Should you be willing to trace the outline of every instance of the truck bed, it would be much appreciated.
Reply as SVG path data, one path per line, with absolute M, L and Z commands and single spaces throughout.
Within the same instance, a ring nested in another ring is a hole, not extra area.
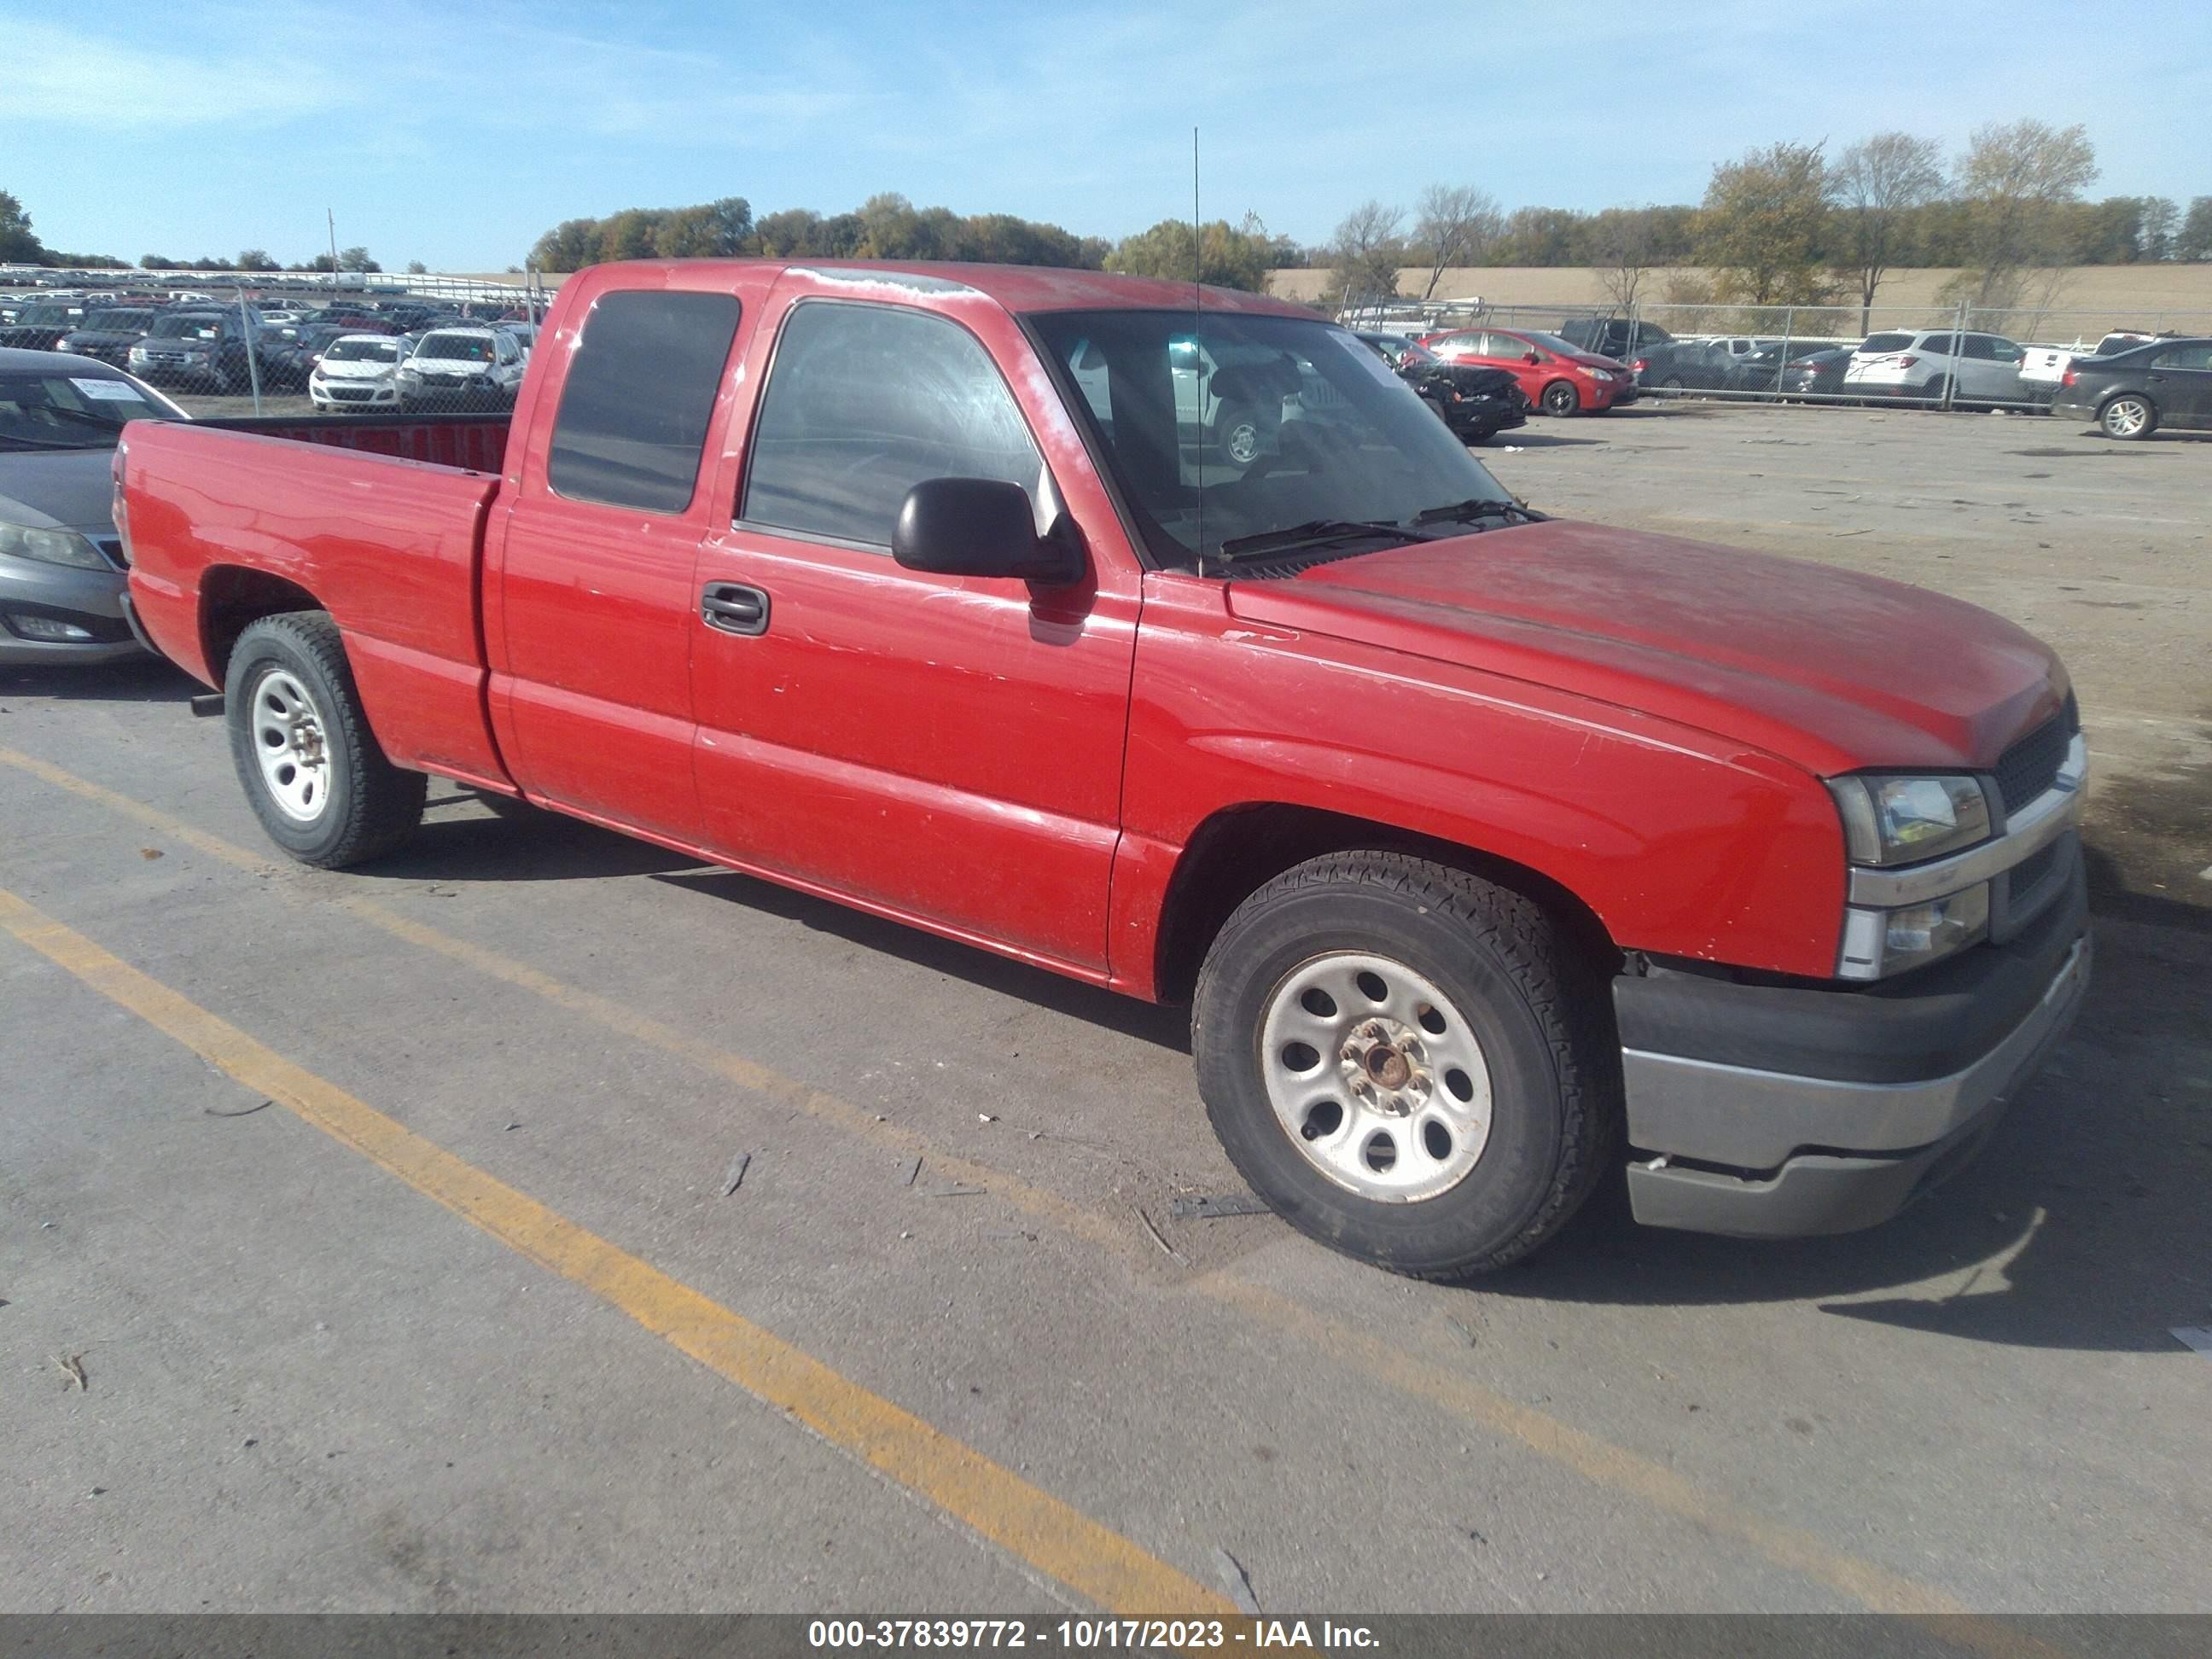
M 487 414 L 336 416 L 222 418 L 197 422 L 195 425 L 402 459 L 428 465 L 489 473 L 499 473 L 503 465 L 512 416 L 505 411 Z
M 329 611 L 344 631 L 349 662 L 386 753 L 397 763 L 511 788 L 486 719 L 480 587 L 484 529 L 501 480 L 497 468 L 507 430 L 505 416 L 133 422 L 118 462 L 126 483 L 133 599 L 141 623 L 158 649 L 210 685 L 222 685 L 229 646 L 246 617 L 269 610 L 269 600 Z

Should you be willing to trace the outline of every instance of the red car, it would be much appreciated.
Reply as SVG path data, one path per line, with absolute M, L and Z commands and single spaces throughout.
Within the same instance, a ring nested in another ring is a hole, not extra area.
M 1429 334 L 1418 343 L 1444 359 L 1503 368 L 1513 374 L 1526 398 L 1546 414 L 1558 416 L 1600 411 L 1634 401 L 1638 386 L 1632 373 L 1620 361 L 1590 353 L 1559 337 L 1541 332 L 1495 329 L 1462 329 Z
M 1957 600 L 1869 575 L 1540 514 L 1518 503 L 1367 344 L 1279 300 L 1129 276 L 1045 269 L 700 260 L 595 264 L 563 283 L 510 416 L 131 424 L 116 463 L 131 606 L 154 647 L 222 692 L 238 775 L 269 836 L 302 862 L 339 868 L 390 854 L 417 827 L 429 773 L 547 807 L 1136 998 L 1189 1003 L 1200 1095 L 1237 1170 L 1288 1222 L 1332 1246 L 1404 1273 L 1456 1279 L 1525 1255 L 1624 1169 L 1635 1214 L 1655 1224 L 1749 1236 L 1836 1231 L 1879 1222 L 1971 1156 L 2077 1008 L 2088 974 L 2079 712 L 2057 656 L 2009 623 Z M 1249 462 L 1207 453 L 1194 361 L 1281 410 Z

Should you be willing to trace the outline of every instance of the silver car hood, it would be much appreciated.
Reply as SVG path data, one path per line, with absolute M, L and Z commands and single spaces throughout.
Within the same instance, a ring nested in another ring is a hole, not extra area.
M 16 451 L 0 447 L 0 520 L 40 529 L 63 528 L 103 536 L 114 534 L 112 516 L 112 447 L 70 451 Z

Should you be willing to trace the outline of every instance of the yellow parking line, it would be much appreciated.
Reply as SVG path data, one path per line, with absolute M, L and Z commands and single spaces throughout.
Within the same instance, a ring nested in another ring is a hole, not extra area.
M 1214 1274 L 1193 1279 L 1189 1290 L 1323 1352 L 1336 1362 L 1562 1466 L 1604 1489 L 1632 1495 L 1881 1613 L 1936 1616 L 1948 1641 L 1991 1655 L 2046 1654 L 2053 1650 L 2018 1632 L 1967 1613 L 1956 1600 L 1738 1505 L 1663 1467 L 1249 1283 Z M 1129 1226 L 1002 1170 L 963 1158 L 850 1103 L 504 955 L 403 916 L 371 899 L 319 895 L 358 919 L 777 1102 L 805 1112 L 860 1139 L 928 1158 L 932 1168 L 963 1183 L 980 1186 L 1069 1235 L 1149 1265 Z M 0 747 L 0 761 L 245 871 L 298 878 L 301 867 L 263 857 L 135 799 L 13 749 Z
M 700 1363 L 871 1466 L 1088 1601 L 1120 1613 L 1234 1613 L 1234 1605 L 1121 1536 L 902 1408 L 858 1385 L 799 1349 L 398 1123 L 1 888 L 0 927 L 247 1087 L 278 1103 L 523 1255 L 590 1291 Z

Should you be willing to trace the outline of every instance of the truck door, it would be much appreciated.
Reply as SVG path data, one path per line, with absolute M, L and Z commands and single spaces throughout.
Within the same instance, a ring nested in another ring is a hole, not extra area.
M 749 359 L 767 372 L 734 495 L 738 515 L 708 536 L 698 565 L 691 649 L 698 717 L 696 768 L 709 846 L 734 863 L 1093 975 L 1106 967 L 1108 882 L 1115 844 L 1139 588 L 1137 568 L 1090 549 L 1088 580 L 1067 589 L 916 572 L 894 563 L 889 544 L 907 490 L 927 478 L 976 476 L 1018 483 L 1029 491 L 1042 530 L 1066 508 L 1068 473 L 1082 469 L 1080 523 L 1117 527 L 1068 420 L 1036 370 L 1019 376 L 1037 402 L 1026 411 L 977 334 L 950 316 L 899 304 L 801 295 L 782 313 L 776 339 L 757 341 Z M 1001 312 L 987 319 L 1002 356 L 1034 354 Z
M 725 291 L 629 286 L 601 293 L 562 324 L 564 352 L 540 354 L 561 378 L 538 387 L 517 427 L 526 436 L 520 467 L 509 461 L 511 504 L 487 556 L 485 617 L 494 725 L 515 776 L 532 797 L 693 845 L 700 840 L 701 813 L 691 769 L 693 721 L 689 657 L 696 606 L 692 569 L 709 515 L 700 482 L 703 447 L 721 400 L 742 301 Z

